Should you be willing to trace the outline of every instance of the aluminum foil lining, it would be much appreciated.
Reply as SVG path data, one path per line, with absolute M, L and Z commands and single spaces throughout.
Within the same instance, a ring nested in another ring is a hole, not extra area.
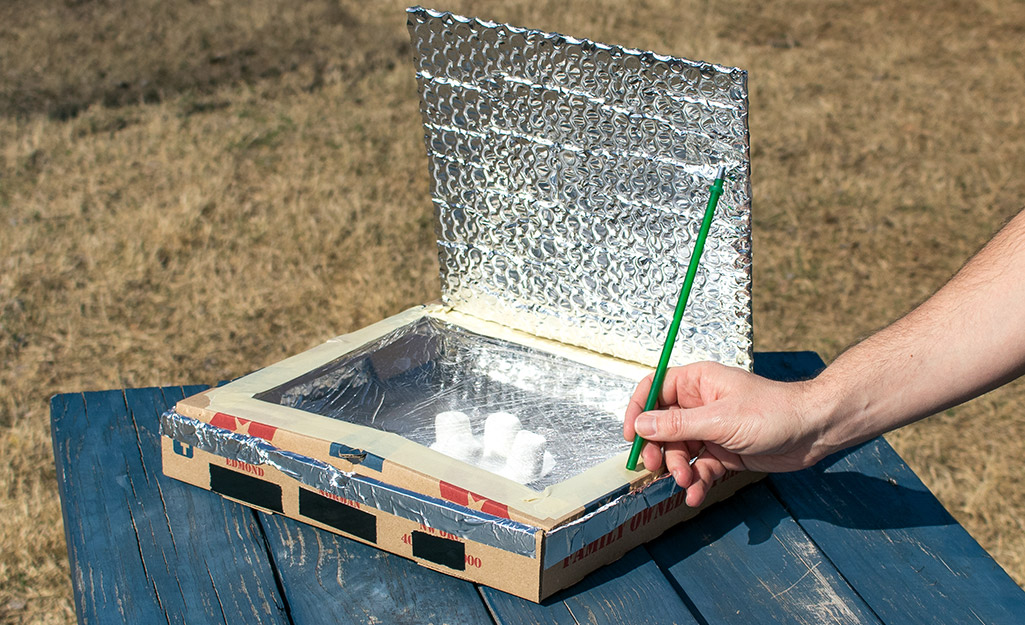
M 423 317 L 303 376 L 254 396 L 258 399 L 397 434 L 456 458 L 515 480 L 489 457 L 486 427 L 496 413 L 512 414 L 519 422 L 521 430 L 543 438 L 548 470 L 523 483 L 538 491 L 578 474 L 628 449 L 622 435 L 623 416 L 636 382 L 541 350 L 479 334 L 431 317 Z M 457 456 L 436 445 L 445 435 L 438 414 L 457 411 L 467 415 L 471 436 L 482 445 L 476 460 Z
M 751 233 L 746 71 L 417 8 L 408 9 L 408 24 L 414 46 L 437 226 L 443 299 L 459 310 L 539 335 L 653 366 L 659 359 L 717 167 L 727 167 L 725 190 L 712 226 L 672 360 L 674 364 L 706 359 L 751 368 Z
M 309 487 L 360 503 L 387 513 L 484 544 L 529 557 L 537 557 L 535 536 L 537 528 L 416 493 L 352 473 L 347 473 L 327 463 L 292 452 L 280 449 L 263 439 L 222 429 L 169 410 L 161 416 L 160 431 L 162 435 L 218 456 L 255 465 L 268 465 Z

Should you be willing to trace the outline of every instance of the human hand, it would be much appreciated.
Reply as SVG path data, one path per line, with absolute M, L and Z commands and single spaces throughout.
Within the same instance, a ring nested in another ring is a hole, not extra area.
M 809 382 L 786 383 L 769 380 L 740 369 L 709 362 L 703 362 L 668 370 L 659 399 L 659 409 L 642 413 L 651 386 L 652 374 L 640 382 L 631 399 L 624 422 L 624 437 L 631 442 L 637 433 L 646 439 L 641 454 L 645 467 L 656 471 L 664 462 L 678 484 L 687 490 L 686 502 L 691 508 L 701 504 L 714 481 L 730 470 L 781 472 L 801 469 L 813 464 L 833 450 L 823 439 Z

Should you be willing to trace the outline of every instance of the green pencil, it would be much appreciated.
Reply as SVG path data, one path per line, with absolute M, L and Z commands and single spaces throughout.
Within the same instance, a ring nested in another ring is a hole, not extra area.
M 656 408 L 667 371 L 668 364 L 690 293 L 715 209 L 723 190 L 723 182 L 725 174 L 725 166 L 720 166 L 714 182 L 710 188 L 710 194 L 699 233 L 690 260 L 684 283 L 676 306 L 673 319 L 658 363 L 644 410 L 646 412 Z M 626 466 L 628 470 L 635 471 L 644 441 L 640 436 L 635 435 L 631 451 Z

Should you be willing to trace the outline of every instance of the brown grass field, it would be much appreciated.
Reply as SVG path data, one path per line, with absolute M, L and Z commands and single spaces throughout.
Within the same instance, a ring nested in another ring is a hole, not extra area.
M 222 0 L 41 0 L 0 5 L 0 623 L 71 623 L 75 619 L 49 430 L 48 399 L 57 392 L 215 381 L 235 377 L 439 295 L 432 214 L 411 54 L 401 2 Z M 457 1 L 436 8 L 745 68 L 749 71 L 753 184 L 755 349 L 817 351 L 827 360 L 929 295 L 1025 202 L 1025 2 L 1005 0 L 864 0 L 555 2 Z M 887 437 L 955 516 L 1015 579 L 1025 584 L 1025 386 L 1021 381 Z

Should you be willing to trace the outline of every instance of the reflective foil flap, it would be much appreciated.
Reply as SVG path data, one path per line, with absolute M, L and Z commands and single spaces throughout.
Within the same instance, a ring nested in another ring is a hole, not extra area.
M 750 369 L 752 344 L 749 152 L 746 71 L 412 7 L 407 15 L 414 48 L 437 224 L 443 300 L 463 312 L 538 335 L 653 366 L 658 360 L 681 288 L 715 173 L 720 165 L 727 167 L 725 190 L 714 219 L 674 351 L 673 364 L 709 359 Z

